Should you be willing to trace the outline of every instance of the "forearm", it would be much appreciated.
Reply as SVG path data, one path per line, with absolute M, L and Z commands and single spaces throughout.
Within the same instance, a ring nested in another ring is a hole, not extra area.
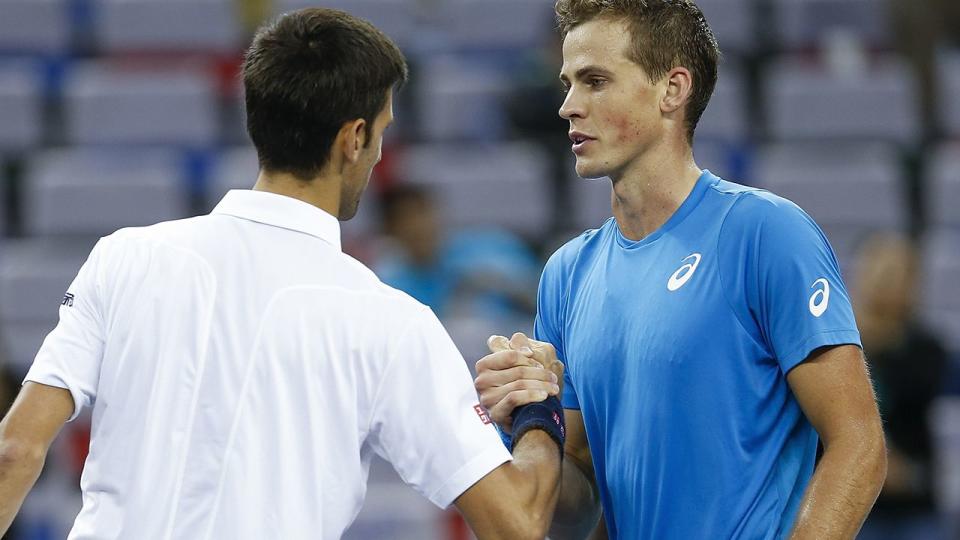
M 886 453 L 882 435 L 877 437 L 861 438 L 851 437 L 849 441 L 839 442 L 827 446 L 813 477 L 805 493 L 790 540 L 815 540 L 851 539 L 856 536 L 881 490 L 886 473 Z
M 42 469 L 45 457 L 45 451 L 37 449 L 24 447 L 15 443 L 0 441 L 0 536 L 4 535 L 11 525 L 27 494 L 36 481 Z
M 577 539 L 587 538 L 596 527 L 601 515 L 601 508 L 595 484 L 573 457 L 568 454 L 564 462 L 560 484 L 560 492 L 553 521 L 550 530 L 550 535 L 554 540 Z

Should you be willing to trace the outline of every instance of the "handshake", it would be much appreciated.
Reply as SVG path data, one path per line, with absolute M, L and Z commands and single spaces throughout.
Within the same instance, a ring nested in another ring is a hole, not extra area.
M 564 366 L 557 357 L 556 349 L 549 343 L 531 339 L 521 333 L 516 333 L 509 340 L 503 336 L 491 336 L 487 343 L 491 353 L 477 361 L 475 386 L 480 398 L 480 403 L 505 433 L 510 433 L 512 426 L 512 414 L 516 408 L 527 404 L 541 402 L 551 396 L 561 397 L 562 393 Z

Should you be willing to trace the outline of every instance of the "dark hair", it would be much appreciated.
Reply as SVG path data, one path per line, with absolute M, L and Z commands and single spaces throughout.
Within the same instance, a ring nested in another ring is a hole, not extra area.
M 632 45 L 627 53 L 629 58 L 640 66 L 653 81 L 658 81 L 672 68 L 681 66 L 690 70 L 694 82 L 685 117 L 688 140 L 692 142 L 695 128 L 712 95 L 717 79 L 717 66 L 720 54 L 717 42 L 700 8 L 691 0 L 557 0 L 555 8 L 559 29 L 564 37 L 574 27 L 599 17 L 625 20 L 631 33 Z
M 322 8 L 309 8 L 285 14 L 259 30 L 246 54 L 243 69 L 246 108 L 247 130 L 257 150 L 260 167 L 265 170 L 288 172 L 303 180 L 314 178 L 327 162 L 334 139 L 344 123 L 361 118 L 367 121 L 367 142 L 371 140 L 373 121 L 386 104 L 387 91 L 406 82 L 408 72 L 404 55 L 389 38 L 369 23 L 341 11 Z

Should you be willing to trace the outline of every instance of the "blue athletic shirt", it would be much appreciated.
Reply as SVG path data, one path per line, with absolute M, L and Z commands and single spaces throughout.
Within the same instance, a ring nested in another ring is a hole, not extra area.
M 786 382 L 786 374 L 819 346 L 860 343 L 851 305 L 832 250 L 817 224 L 795 204 L 768 192 L 727 182 L 705 170 L 685 202 L 661 228 L 639 242 L 624 238 L 613 218 L 567 243 L 550 258 L 541 277 L 535 337 L 554 344 L 566 368 L 562 405 L 582 412 L 610 538 L 663 540 L 720 539 L 778 539 L 788 536 L 814 465 L 817 437 Z

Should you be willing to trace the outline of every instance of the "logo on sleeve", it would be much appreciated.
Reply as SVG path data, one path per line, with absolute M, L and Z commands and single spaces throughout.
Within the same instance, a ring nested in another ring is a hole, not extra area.
M 74 294 L 67 292 L 61 302 L 62 307 L 63 306 L 72 307 L 74 304 Z
M 486 411 L 480 404 L 474 405 L 474 410 L 477 414 L 483 424 L 491 424 L 492 420 Z
M 685 285 L 691 278 L 695 272 L 701 260 L 701 254 L 697 253 L 693 253 L 680 261 L 684 263 L 679 269 L 670 276 L 667 285 L 667 289 L 672 292 L 676 291 Z
M 810 287 L 817 289 L 811 296 L 809 300 L 809 312 L 815 317 L 821 317 L 827 309 L 829 304 L 830 294 L 830 286 L 828 280 L 824 278 L 819 278 Z

